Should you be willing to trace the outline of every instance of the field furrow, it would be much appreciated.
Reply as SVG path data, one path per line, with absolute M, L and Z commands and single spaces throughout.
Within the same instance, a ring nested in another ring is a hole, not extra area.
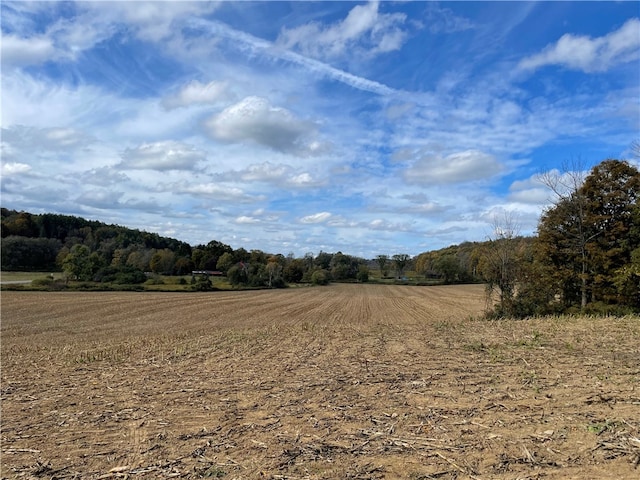
M 286 478 L 331 479 L 342 478 L 479 479 L 548 478 L 634 478 L 640 470 L 640 319 L 563 318 L 492 322 L 479 319 L 485 303 L 483 286 L 422 287 L 349 284 L 270 291 L 194 293 L 60 293 L 4 292 L 2 296 L 1 352 L 2 370 L 2 478 L 223 478 L 236 479 Z

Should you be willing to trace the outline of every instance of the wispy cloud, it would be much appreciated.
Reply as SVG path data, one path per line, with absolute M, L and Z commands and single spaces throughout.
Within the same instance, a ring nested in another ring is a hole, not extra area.
M 396 90 L 378 82 L 346 72 L 325 63 L 281 47 L 271 42 L 264 40 L 242 31 L 236 30 L 220 22 L 202 19 L 193 19 L 188 22 L 196 28 L 204 29 L 217 37 L 224 38 L 232 42 L 230 47 L 244 51 L 250 55 L 259 54 L 267 57 L 284 61 L 303 67 L 308 71 L 323 77 L 346 84 L 356 89 L 382 95 L 391 95 L 397 93 Z
M 313 214 L 300 218 L 300 223 L 307 224 L 313 224 L 324 223 L 328 221 L 332 218 L 332 214 L 328 212 L 321 212 Z
M 629 20 L 617 30 L 613 31 L 605 36 L 593 38 L 582 35 L 565 34 L 557 42 L 546 47 L 542 52 L 526 58 L 521 61 L 518 66 L 520 70 L 531 71 L 549 65 L 557 65 L 576 70 L 581 70 L 588 73 L 605 71 L 619 64 L 634 61 L 640 58 L 640 19 L 634 18 Z
M 544 194 L 531 175 L 574 154 L 584 154 L 590 162 L 623 154 L 637 136 L 639 83 L 629 72 L 638 65 L 637 12 L 626 3 L 597 5 L 601 25 L 581 24 L 577 15 L 569 31 L 561 19 L 579 6 L 569 3 L 544 5 L 548 28 L 537 28 L 539 8 L 533 3 L 467 4 L 463 2 L 281 3 L 276 8 L 257 2 L 3 2 L 2 115 L 2 206 L 80 214 L 158 232 L 179 232 L 180 238 L 195 244 L 215 238 L 231 245 L 279 252 L 342 251 L 365 256 L 425 249 L 484 237 L 487 219 L 498 209 L 521 212 L 526 232 L 533 232 Z M 575 70 L 592 74 L 576 84 Z M 580 4 L 582 14 L 596 5 Z
M 5 67 L 10 66 L 17 66 L 21 67 L 29 65 L 39 64 L 52 59 L 55 55 L 55 48 L 51 40 L 45 36 L 35 36 L 28 38 L 24 38 L 14 35 L 2 35 L 1 44 L 2 62 Z
M 171 110 L 182 107 L 187 107 L 195 105 L 200 105 L 215 104 L 233 99 L 233 95 L 230 91 L 228 83 L 214 81 L 204 84 L 196 80 L 194 80 L 183 86 L 180 90 L 173 94 L 167 96 L 162 100 L 162 104 L 166 109 Z
M 356 5 L 345 18 L 330 25 L 323 25 L 317 22 L 312 22 L 292 28 L 283 28 L 277 40 L 277 44 L 287 49 L 295 49 L 304 55 L 320 59 L 330 59 L 343 56 L 347 52 L 374 56 L 378 54 L 399 50 L 407 37 L 407 33 L 403 28 L 407 15 L 400 13 L 384 14 L 379 12 L 379 2 L 375 1 L 362 5 Z

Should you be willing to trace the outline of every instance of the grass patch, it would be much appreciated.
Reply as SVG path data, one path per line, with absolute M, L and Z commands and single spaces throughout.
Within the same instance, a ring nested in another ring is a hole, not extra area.
M 56 280 L 63 277 L 61 272 L 28 272 L 2 271 L 0 274 L 0 282 L 19 281 L 32 281 L 39 278 L 44 278 L 48 277 L 50 278 L 52 274 Z

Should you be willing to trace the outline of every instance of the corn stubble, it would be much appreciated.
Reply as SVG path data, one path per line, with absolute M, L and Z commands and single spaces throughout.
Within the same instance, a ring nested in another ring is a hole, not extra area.
M 412 479 L 635 478 L 640 472 L 640 318 L 565 317 L 491 322 L 480 319 L 485 303 L 483 286 L 416 287 L 349 284 L 274 291 L 177 294 L 155 293 L 66 293 L 2 292 L 2 478 L 145 478 L 280 478 L 337 479 L 408 478 Z

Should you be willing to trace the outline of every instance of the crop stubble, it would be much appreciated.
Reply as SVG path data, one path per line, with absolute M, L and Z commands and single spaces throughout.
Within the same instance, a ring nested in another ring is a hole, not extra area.
M 465 478 L 636 478 L 640 473 L 640 319 L 563 318 L 492 322 L 477 319 L 485 304 L 482 286 L 422 287 L 365 285 L 334 285 L 323 288 L 191 294 L 143 293 L 63 293 L 3 292 L 2 302 L 2 478 L 385 478 L 442 479 Z

